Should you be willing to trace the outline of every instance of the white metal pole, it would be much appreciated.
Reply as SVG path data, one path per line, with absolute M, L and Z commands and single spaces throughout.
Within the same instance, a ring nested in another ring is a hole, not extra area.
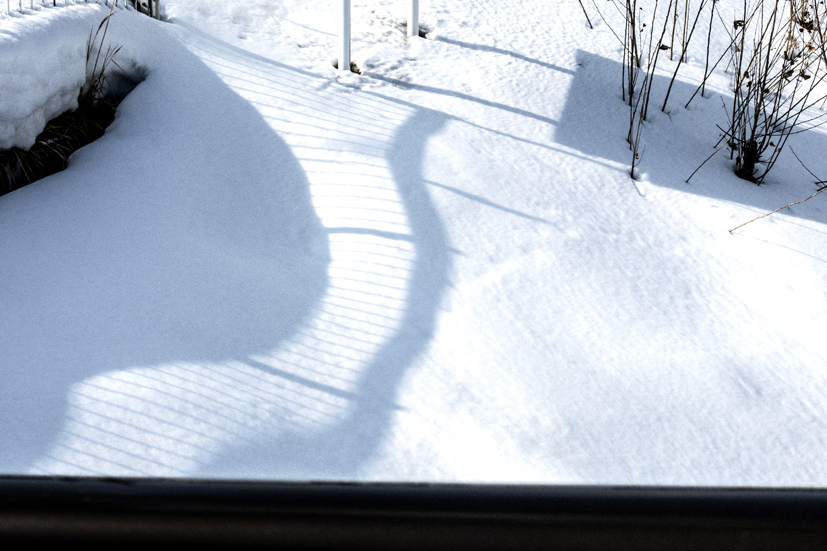
M 351 37 L 351 0 L 342 0 L 342 14 L 341 37 L 340 50 L 338 60 L 338 69 L 343 70 L 350 71 Z
M 409 37 L 415 36 L 419 36 L 419 0 L 409 0 L 409 9 L 408 26 L 407 33 Z

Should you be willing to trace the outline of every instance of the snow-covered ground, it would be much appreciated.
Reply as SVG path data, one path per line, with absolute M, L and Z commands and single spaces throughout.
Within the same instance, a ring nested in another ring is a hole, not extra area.
M 814 192 L 813 179 L 788 151 L 760 188 L 734 177 L 729 156 L 721 152 L 685 184 L 685 180 L 713 150 L 729 96 L 729 75 L 717 71 L 704 97 L 683 108 L 703 73 L 702 46 L 681 69 L 667 112 L 649 111 L 638 181 L 629 178 L 628 109 L 619 98 L 620 44 L 591 9 L 591 31 L 577 2 L 566 0 L 422 0 L 421 20 L 429 38 L 405 38 L 405 0 L 354 0 L 354 58 L 363 75 L 335 71 L 336 5 L 334 0 L 166 0 L 163 21 L 116 9 L 108 39 L 123 46 L 118 63 L 145 78 L 123 103 L 104 137 L 74 154 L 67 170 L 0 198 L 0 473 L 143 475 L 257 478 L 710 485 L 824 486 L 827 435 L 827 193 L 730 233 L 727 229 Z M 71 3 L 0 16 L 0 130 L 50 111 L 42 90 L 60 91 L 79 78 L 89 30 L 109 12 L 102 5 Z M 813 129 L 788 142 L 813 172 L 827 178 L 827 134 Z M 659 108 L 674 62 L 662 60 L 652 97 Z

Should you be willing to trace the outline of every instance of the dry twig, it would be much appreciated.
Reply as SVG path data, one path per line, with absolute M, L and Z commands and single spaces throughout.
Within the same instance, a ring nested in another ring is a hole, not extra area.
M 804 164 L 791 147 L 790 150 L 805 170 L 817 179 L 816 184 L 818 185 L 822 185 L 814 194 L 802 200 L 796 202 L 790 203 L 763 215 L 759 216 L 727 231 L 731 233 L 740 228 L 752 222 L 768 216 L 785 208 L 800 204 L 818 195 L 827 189 L 827 185 L 824 185 L 827 181 L 827 180 L 819 180 L 817 176 Z
M 821 188 L 810 196 L 802 200 L 785 205 L 765 214 L 752 219 L 727 231 L 731 233 L 740 228 L 750 223 L 768 216 L 783 209 L 802 203 L 818 195 L 824 191 L 827 190 L 827 186 Z

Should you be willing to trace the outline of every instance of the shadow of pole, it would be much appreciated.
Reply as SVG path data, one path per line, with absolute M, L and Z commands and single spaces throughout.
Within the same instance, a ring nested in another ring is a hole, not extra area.
M 442 36 L 438 36 L 434 40 L 441 42 L 473 50 L 484 52 L 488 52 L 508 56 L 523 61 L 537 65 L 543 68 L 560 72 L 565 74 L 574 75 L 575 72 L 560 66 L 545 62 L 512 51 L 481 44 L 475 44 L 454 39 Z

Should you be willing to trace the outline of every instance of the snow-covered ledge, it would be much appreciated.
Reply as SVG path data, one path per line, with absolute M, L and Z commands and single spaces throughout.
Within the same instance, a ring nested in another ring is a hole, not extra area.
M 86 49 L 90 29 L 97 25 L 107 12 L 102 7 L 89 4 L 75 4 L 60 10 L 45 10 L 26 17 L 7 19 L 0 23 L 0 47 L 4 55 L 0 56 L 0 114 L 0 150 L 15 147 L 29 149 L 49 120 L 64 112 L 77 108 L 78 93 L 86 77 Z M 65 12 L 59 15 L 63 23 L 57 27 L 44 23 L 43 19 L 54 19 L 57 11 Z M 28 53 L 32 43 L 41 45 L 37 59 L 33 61 Z

